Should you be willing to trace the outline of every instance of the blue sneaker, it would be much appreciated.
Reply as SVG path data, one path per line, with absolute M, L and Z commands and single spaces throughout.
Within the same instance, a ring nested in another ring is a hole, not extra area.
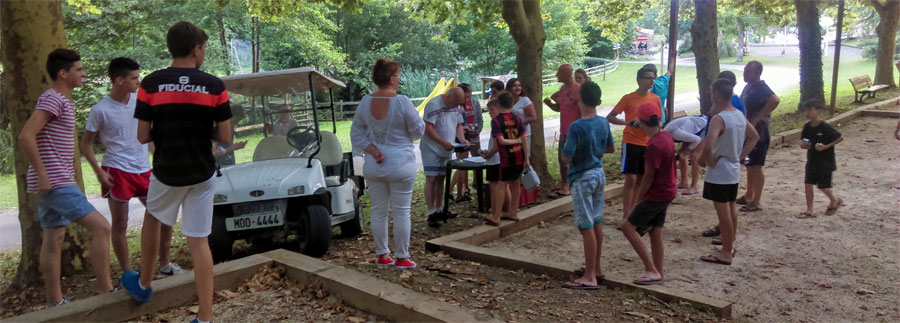
M 143 303 L 149 301 L 152 297 L 152 288 L 145 288 L 141 287 L 139 282 L 140 278 L 140 273 L 130 270 L 126 270 L 128 271 L 123 272 L 120 282 L 121 286 L 125 288 L 132 297 L 139 303 Z
M 200 322 L 198 317 L 196 315 L 194 319 L 189 322 L 191 323 L 198 323 Z M 213 323 L 212 321 L 209 323 Z

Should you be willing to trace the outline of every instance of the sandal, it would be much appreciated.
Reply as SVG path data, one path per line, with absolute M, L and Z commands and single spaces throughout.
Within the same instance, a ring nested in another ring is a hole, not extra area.
M 552 193 L 551 197 L 555 197 L 559 198 L 569 196 L 571 195 L 571 193 L 567 194 L 563 193 L 559 191 L 554 191 L 556 192 Z
M 499 222 L 495 222 L 492 220 L 488 218 L 485 218 L 484 223 L 485 224 L 490 226 L 499 227 L 500 225 L 500 223 Z
M 741 205 L 747 205 L 748 203 L 746 199 L 743 196 L 739 198 L 735 201 L 736 204 Z
M 744 212 L 754 212 L 762 210 L 759 206 L 751 204 L 749 204 L 742 206 L 739 210 L 739 211 Z
M 731 265 L 731 261 L 729 260 L 725 260 L 718 257 L 720 251 L 717 250 L 711 254 L 706 256 L 702 256 L 701 255 L 700 260 L 707 262 L 725 265 Z
M 511 221 L 516 222 L 520 221 L 520 219 L 516 217 L 515 218 L 513 217 L 505 216 L 501 216 L 501 220 L 507 220 Z
M 716 237 L 715 237 L 711 240 L 711 244 L 714 245 L 722 245 L 722 240 L 720 236 Z
M 641 275 L 631 283 L 638 285 L 646 286 L 647 285 L 657 285 L 662 283 L 661 279 L 656 279 Z
M 801 213 L 795 216 L 795 218 L 800 219 L 807 219 L 814 218 L 817 216 L 809 212 L 801 212 Z M 827 215 L 827 210 L 826 213 Z
M 702 235 L 704 237 L 712 237 L 719 236 L 720 234 L 720 230 L 719 226 L 716 226 L 712 227 L 703 232 Z
M 836 214 L 837 211 L 843 204 L 842 198 L 841 200 L 839 197 L 837 205 L 834 207 L 828 207 L 826 210 L 824 214 L 828 216 L 830 216 Z
M 579 275 L 583 276 L 585 272 L 585 267 L 581 267 L 577 269 L 576 268 L 573 272 L 577 275 Z M 605 279 L 605 275 L 601 273 L 602 274 L 599 274 L 595 277 L 598 282 L 603 280 Z
M 572 281 L 564 284 L 563 283 L 563 288 L 578 290 L 596 290 L 602 288 L 598 285 L 593 285 L 595 286 L 588 285 L 582 282 L 579 282 L 575 280 Z

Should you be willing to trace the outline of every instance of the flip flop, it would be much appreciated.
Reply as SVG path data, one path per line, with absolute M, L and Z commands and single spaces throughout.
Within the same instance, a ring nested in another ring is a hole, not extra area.
M 719 236 L 720 234 L 720 230 L 719 226 L 716 226 L 712 227 L 703 232 L 702 235 L 704 237 L 712 237 Z
M 566 194 L 559 191 L 555 191 L 552 195 L 552 197 L 561 197 L 570 196 L 571 194 L 572 193 Z
M 484 221 L 484 224 L 491 226 L 498 227 L 500 226 L 500 223 L 494 222 L 491 220 L 486 218 Z
M 596 290 L 601 288 L 600 285 L 593 286 L 587 285 L 584 283 L 574 280 L 572 281 L 562 285 L 563 288 L 571 289 L 576 290 Z
M 689 188 L 689 186 L 683 185 L 677 185 L 677 189 L 685 189 Z
M 741 205 L 746 205 L 748 203 L 746 199 L 743 197 L 739 197 L 735 202 L 736 204 Z
M 683 196 L 687 196 L 699 194 L 699 191 L 686 191 L 682 193 Z
M 575 275 L 579 275 L 583 276 L 585 272 L 585 267 L 581 267 L 579 268 L 574 270 Z M 605 279 L 605 275 L 604 274 L 600 274 L 595 277 L 598 281 L 598 282 L 603 280 Z
M 516 222 L 520 221 L 520 219 L 516 217 L 516 218 L 511 217 L 507 216 L 501 216 L 501 220 L 507 220 Z
M 814 218 L 817 216 L 813 214 L 808 212 L 801 212 L 801 213 L 795 216 L 795 218 L 800 219 L 807 219 Z M 826 213 L 827 215 L 827 210 Z
M 750 204 L 749 204 L 742 206 L 739 210 L 739 211 L 744 212 L 754 212 L 762 210 L 763 209 L 758 206 Z
M 843 203 L 842 199 L 839 198 L 838 201 L 837 206 L 833 207 L 830 207 L 826 209 L 825 215 L 830 216 L 836 214 L 837 210 L 843 205 Z
M 714 245 L 722 245 L 722 242 L 721 237 L 715 237 L 711 240 L 711 244 Z
M 640 285 L 644 286 L 649 285 L 657 285 L 662 283 L 663 282 L 659 279 L 655 279 L 645 276 L 642 275 L 633 281 L 632 283 L 636 285 Z
M 725 265 L 731 265 L 731 261 L 728 261 L 718 258 L 716 253 L 714 253 L 709 255 L 700 257 L 700 260 L 707 262 Z

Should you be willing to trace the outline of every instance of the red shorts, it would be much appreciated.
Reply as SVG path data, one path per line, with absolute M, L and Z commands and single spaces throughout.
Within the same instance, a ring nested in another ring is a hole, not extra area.
M 134 197 L 139 198 L 146 198 L 148 190 L 150 176 L 153 170 L 142 173 L 131 173 L 123 171 L 119 169 L 108 167 L 102 167 L 102 170 L 106 171 L 110 176 L 113 186 L 111 189 L 107 187 L 102 187 L 102 196 L 106 198 L 112 198 L 121 201 L 127 201 Z

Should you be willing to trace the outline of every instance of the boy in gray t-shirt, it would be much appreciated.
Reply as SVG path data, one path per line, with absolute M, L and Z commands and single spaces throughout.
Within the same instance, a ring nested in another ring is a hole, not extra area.
M 446 163 L 450 158 L 454 146 L 453 142 L 455 137 L 462 145 L 468 145 L 468 141 L 464 137 L 462 119 L 457 107 L 464 103 L 464 91 L 460 88 L 454 87 L 445 94 L 430 100 L 424 110 L 425 134 L 419 143 L 424 171 L 426 177 L 425 188 L 425 197 L 428 216 L 428 225 L 432 227 L 440 227 L 439 220 L 446 221 L 449 216 L 442 211 L 443 203 L 442 197 L 443 193 L 443 184 Z

